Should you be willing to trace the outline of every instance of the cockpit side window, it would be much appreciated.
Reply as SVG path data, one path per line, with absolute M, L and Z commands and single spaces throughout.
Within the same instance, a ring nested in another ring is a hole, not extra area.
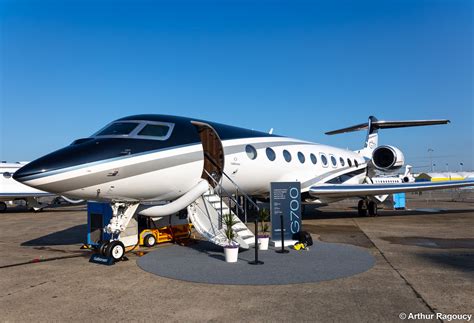
M 130 122 L 115 122 L 110 125 L 96 134 L 94 135 L 97 136 L 122 136 L 130 134 L 138 125 L 138 123 Z
M 164 137 L 169 133 L 170 127 L 166 125 L 147 124 L 143 129 L 138 132 L 138 135 L 141 136 Z

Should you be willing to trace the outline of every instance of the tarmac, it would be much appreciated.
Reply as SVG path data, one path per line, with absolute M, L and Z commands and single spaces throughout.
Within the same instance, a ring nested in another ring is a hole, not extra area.
M 348 277 L 325 281 L 285 285 L 223 285 L 191 282 L 154 275 L 139 268 L 137 263 L 142 253 L 128 254 L 129 260 L 110 267 L 89 263 L 89 251 L 79 249 L 86 237 L 86 212 L 84 207 L 73 206 L 50 209 L 40 213 L 31 213 L 19 208 L 0 215 L 0 321 L 82 321 L 103 320 L 126 321 L 156 320 L 200 322 L 204 321 L 295 322 L 355 322 L 403 322 L 400 318 L 423 314 L 474 314 L 474 203 L 471 195 L 461 201 L 450 199 L 433 201 L 425 197 L 408 196 L 408 211 L 381 210 L 379 217 L 358 217 L 351 202 L 340 203 L 317 210 L 307 207 L 303 219 L 303 229 L 320 236 L 322 242 L 346 244 L 365 249 L 375 258 L 375 265 L 367 271 Z M 172 248 L 173 244 L 163 244 L 152 249 Z M 435 319 L 416 319 L 417 322 L 443 321 Z

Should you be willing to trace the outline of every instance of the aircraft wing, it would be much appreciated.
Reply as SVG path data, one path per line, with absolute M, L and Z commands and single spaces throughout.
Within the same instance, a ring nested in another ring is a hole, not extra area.
M 50 193 L 44 192 L 40 193 L 22 192 L 9 192 L 5 193 L 0 193 L 0 200 L 18 199 L 32 197 L 41 197 L 56 196 L 57 194 Z
M 358 184 L 354 185 L 338 184 L 325 184 L 312 186 L 309 190 L 309 194 L 314 197 L 333 197 L 337 198 L 350 197 L 360 197 L 380 195 L 409 192 L 425 191 L 432 190 L 455 188 L 471 186 L 474 186 L 474 180 L 464 180 L 462 181 L 425 182 L 411 183 L 401 183 L 379 184 Z

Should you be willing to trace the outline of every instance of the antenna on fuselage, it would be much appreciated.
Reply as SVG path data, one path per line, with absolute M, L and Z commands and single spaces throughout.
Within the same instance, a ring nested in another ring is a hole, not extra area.
M 274 128 L 272 128 L 269 130 L 269 134 L 273 134 Z

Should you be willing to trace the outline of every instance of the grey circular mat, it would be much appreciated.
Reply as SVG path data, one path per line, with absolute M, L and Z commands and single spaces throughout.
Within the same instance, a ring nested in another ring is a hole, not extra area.
M 351 276 L 368 270 L 375 264 L 375 260 L 368 250 L 350 245 L 331 243 L 316 242 L 308 251 L 300 251 L 292 250 L 287 254 L 277 254 L 274 249 L 259 252 L 259 259 L 265 261 L 263 265 L 249 265 L 248 261 L 254 260 L 254 249 L 242 250 L 239 254 L 239 259 L 237 263 L 225 263 L 222 247 L 206 242 L 200 242 L 187 247 L 175 245 L 160 248 L 140 258 L 137 263 L 140 268 L 156 275 L 173 279 L 202 283 L 240 285 L 277 285 L 314 282 L 329 280 Z

